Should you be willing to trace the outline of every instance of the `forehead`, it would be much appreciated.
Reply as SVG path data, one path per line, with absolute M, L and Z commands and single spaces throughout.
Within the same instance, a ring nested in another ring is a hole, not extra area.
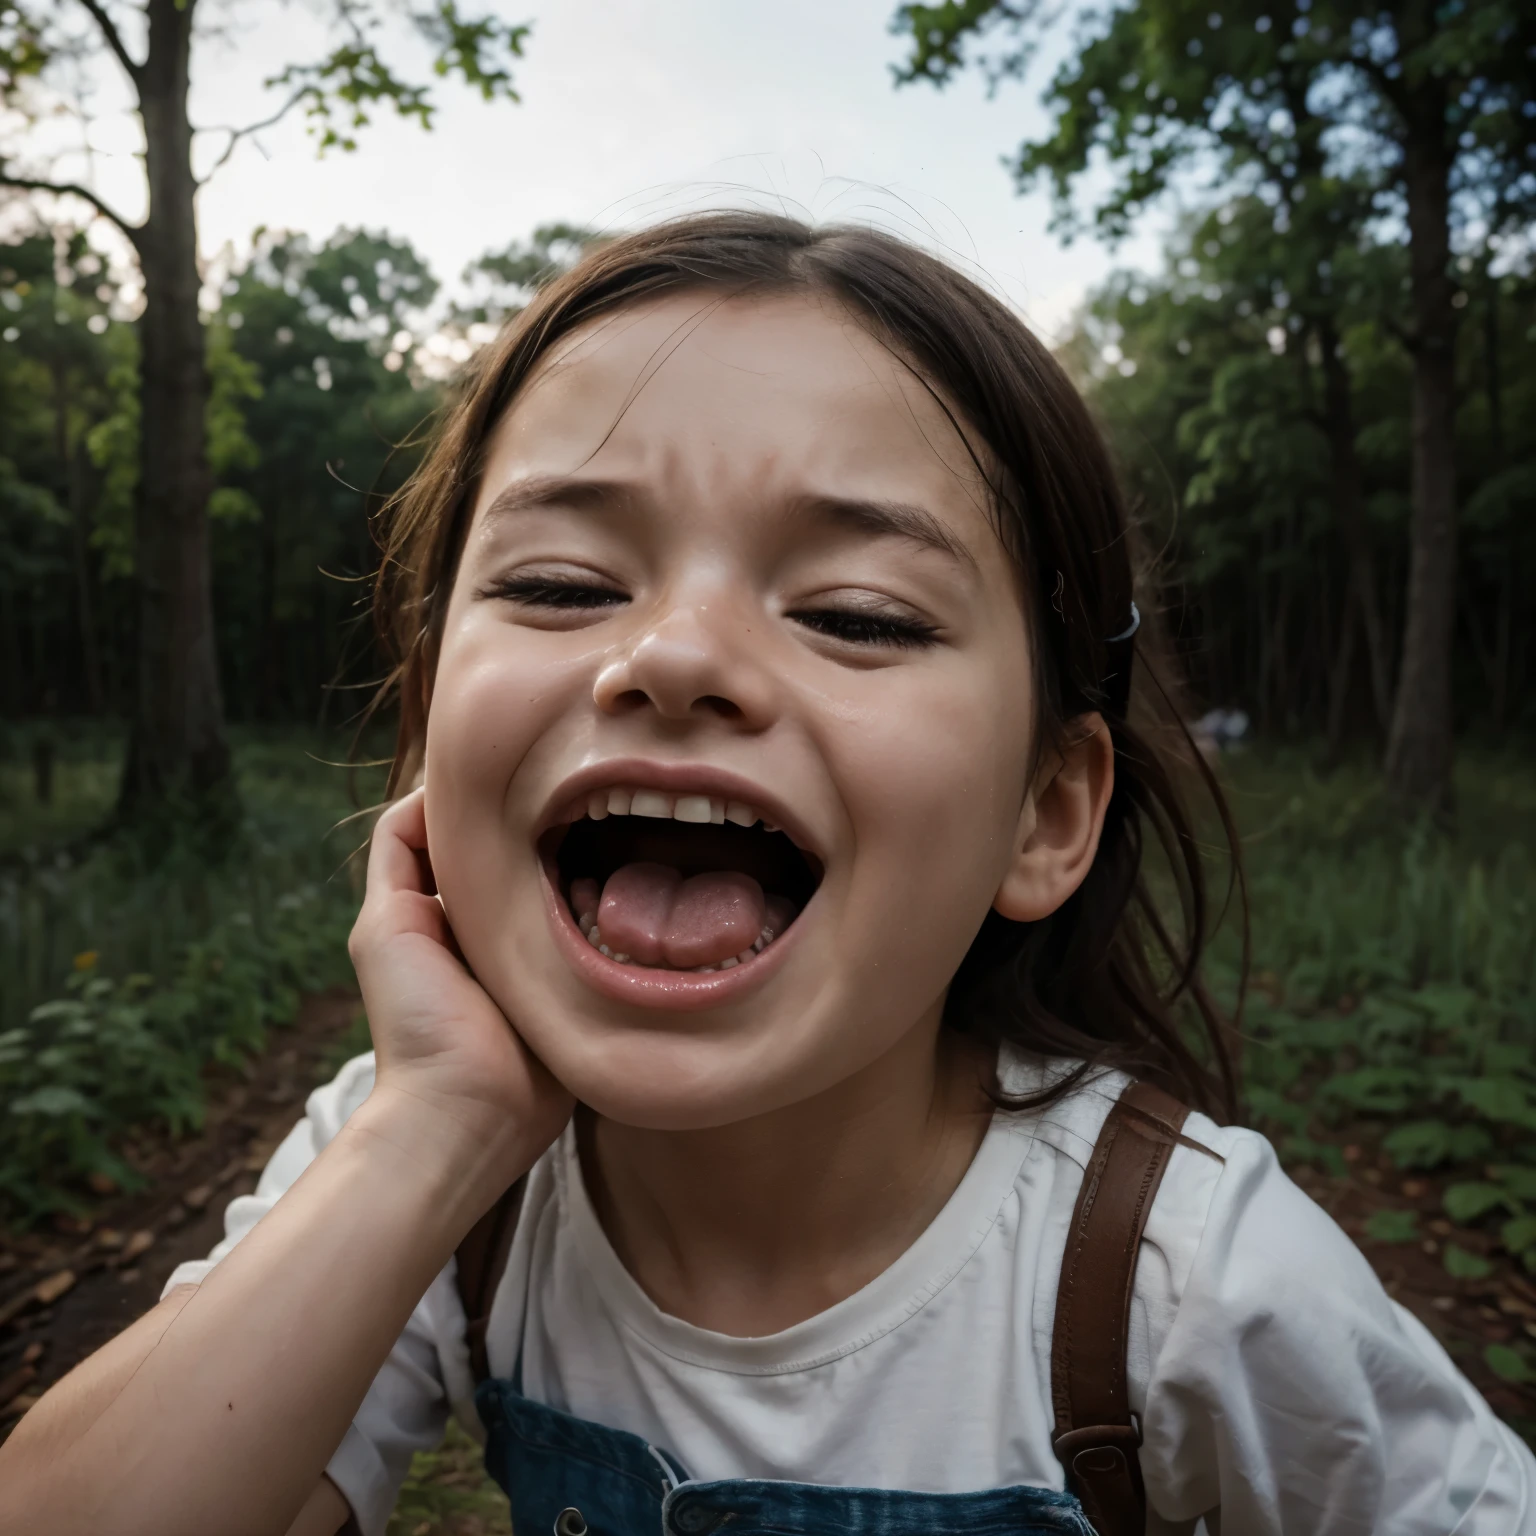
M 490 496 L 517 479 L 576 473 L 637 482 L 681 493 L 771 499 L 809 494 L 922 503 L 971 542 L 994 541 L 986 485 L 944 405 L 914 372 L 833 300 L 811 293 L 751 297 L 697 290 L 627 307 L 577 329 L 543 358 L 493 435 L 484 490 Z

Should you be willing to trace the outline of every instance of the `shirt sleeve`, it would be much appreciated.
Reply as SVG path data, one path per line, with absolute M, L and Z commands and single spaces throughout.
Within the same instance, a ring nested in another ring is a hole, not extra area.
M 352 1509 L 361 1536 L 382 1536 L 415 1452 L 436 1447 L 445 1429 L 450 1405 L 443 1385 L 442 1330 L 457 1318 L 459 1336 L 463 1331 L 463 1312 L 453 1286 L 450 1267 L 432 1282 L 374 1381 L 326 1471 Z M 272 1155 L 253 1194 L 232 1200 L 225 1212 L 225 1236 L 205 1259 L 181 1264 L 171 1273 L 162 1294 L 181 1284 L 200 1282 L 275 1205 L 373 1089 L 374 1059 L 371 1053 L 347 1062 L 333 1081 L 316 1090 L 307 1101 L 305 1114 Z M 456 1361 L 463 1348 L 459 1337 L 450 1351 Z
M 1142 1464 L 1150 1504 L 1164 1520 L 1176 1523 L 1203 1517 L 1215 1536 L 1363 1536 L 1374 1531 L 1416 1536 L 1536 1536 L 1536 1464 L 1527 1448 L 1493 1413 L 1422 1324 L 1390 1299 L 1357 1247 L 1329 1216 L 1284 1175 L 1267 1140 L 1249 1132 L 1227 1131 L 1213 1139 L 1225 1156 L 1183 1291 L 1148 1379 Z

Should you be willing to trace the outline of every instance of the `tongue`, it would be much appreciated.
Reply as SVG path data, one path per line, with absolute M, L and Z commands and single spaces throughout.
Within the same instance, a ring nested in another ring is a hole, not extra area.
M 763 890 L 753 877 L 734 871 L 714 871 L 684 880 L 677 870 L 657 863 L 639 862 L 622 866 L 609 877 L 602 891 L 597 917 L 603 943 L 615 954 L 622 954 L 647 965 L 684 969 L 716 964 L 750 950 L 763 929 L 767 912 Z

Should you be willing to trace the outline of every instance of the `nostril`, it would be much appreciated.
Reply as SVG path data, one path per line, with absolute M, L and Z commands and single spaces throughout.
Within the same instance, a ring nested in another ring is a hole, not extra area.
M 741 717 L 743 711 L 735 703 L 721 696 L 705 695 L 697 701 L 698 706 L 708 710 L 725 719 L 736 719 Z

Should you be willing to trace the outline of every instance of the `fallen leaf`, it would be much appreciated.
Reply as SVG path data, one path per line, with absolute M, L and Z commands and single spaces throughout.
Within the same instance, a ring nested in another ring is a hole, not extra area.
M 97 1171 L 92 1173 L 88 1176 L 87 1183 L 91 1190 L 99 1196 L 108 1196 L 117 1192 L 118 1186 L 115 1180 L 103 1172 Z
M 124 1235 L 120 1230 L 109 1228 L 101 1228 L 96 1235 L 96 1242 L 99 1247 L 110 1250 L 114 1250 L 122 1247 L 125 1241 Z
M 195 1212 L 200 1212 L 206 1207 L 213 1193 L 212 1184 L 205 1183 L 185 1193 L 182 1197 L 183 1205 Z
M 39 1400 L 39 1394 L 24 1393 L 10 1400 L 0 1412 L 9 1415 L 21 1415 L 30 1410 Z
M 25 1350 L 21 1358 L 24 1365 L 34 1365 L 40 1360 L 45 1351 L 46 1345 L 41 1341 L 33 1341 Z
M 1484 1351 L 1483 1358 L 1490 1370 L 1502 1380 L 1516 1384 L 1523 1384 L 1532 1380 L 1532 1372 L 1522 1356 L 1502 1343 L 1489 1344 Z
M 120 1260 L 123 1264 L 127 1264 L 145 1253 L 155 1242 L 155 1234 L 145 1228 L 131 1234 L 122 1250 Z
M 76 1282 L 76 1274 L 71 1270 L 66 1269 L 58 1272 L 37 1284 L 34 1288 L 32 1294 L 40 1306 L 49 1307 L 73 1288 Z

